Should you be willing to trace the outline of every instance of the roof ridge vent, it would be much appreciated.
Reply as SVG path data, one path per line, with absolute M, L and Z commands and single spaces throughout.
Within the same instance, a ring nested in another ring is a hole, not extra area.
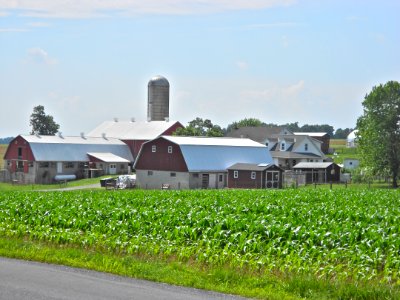
M 58 134 L 59 138 L 64 138 L 62 134 L 63 133 L 59 131 Z

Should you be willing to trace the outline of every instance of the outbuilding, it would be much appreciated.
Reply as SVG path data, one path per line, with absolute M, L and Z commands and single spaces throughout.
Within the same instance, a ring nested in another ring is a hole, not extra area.
M 55 136 L 33 135 L 19 135 L 11 141 L 4 156 L 5 164 L 9 174 L 9 180 L 17 181 L 21 183 L 38 183 L 42 184 L 51 183 L 58 179 L 67 178 L 69 179 L 91 177 L 92 175 L 115 174 L 127 174 L 129 171 L 129 164 L 133 164 L 133 158 L 129 148 L 125 143 L 117 139 L 109 138 L 98 138 L 81 136 L 79 137 L 63 136 L 60 134 Z
M 340 166 L 332 162 L 302 162 L 295 165 L 292 169 L 298 174 L 306 174 L 306 183 L 319 183 L 340 182 L 340 174 L 341 170 Z
M 171 136 L 162 136 L 151 141 L 144 143 L 141 149 L 134 166 L 137 176 L 137 185 L 145 189 L 159 189 L 162 187 L 174 189 L 221 188 L 227 187 L 227 168 L 239 162 L 255 164 L 263 163 L 268 164 L 272 164 L 272 159 L 266 146 L 248 139 L 232 138 L 193 137 Z
M 282 176 L 283 170 L 279 167 L 274 164 L 260 164 L 240 163 L 236 163 L 228 168 L 228 188 L 252 188 L 256 189 L 273 188 L 282 188 Z

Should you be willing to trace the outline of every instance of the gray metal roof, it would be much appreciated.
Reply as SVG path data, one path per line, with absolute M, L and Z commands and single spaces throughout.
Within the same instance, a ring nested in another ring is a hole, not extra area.
M 335 163 L 332 162 L 301 162 L 292 167 L 295 169 L 325 169 L 331 165 Z
M 151 140 L 163 134 L 167 130 L 178 122 L 174 121 L 152 121 L 148 122 L 140 121 L 105 121 L 87 134 L 88 136 L 95 137 L 102 137 L 104 133 L 106 137 L 111 137 L 120 139 L 125 140 Z
M 221 171 L 226 169 L 234 164 L 239 162 L 257 164 L 263 163 L 268 164 L 273 163 L 272 158 L 266 146 L 253 141 L 249 139 L 225 138 L 196 137 L 161 136 L 166 139 L 180 146 L 184 158 L 189 171 L 193 172 L 202 171 Z
M 297 135 L 307 135 L 313 137 L 322 137 L 328 134 L 325 132 L 295 132 L 292 134 Z
M 274 166 L 280 169 L 279 167 L 272 163 L 273 164 L 257 164 L 241 163 L 237 163 L 227 168 L 229 170 L 236 170 L 255 171 L 264 171 Z
M 314 154 L 312 153 L 300 153 L 288 151 L 270 151 L 271 155 L 275 158 L 294 159 L 300 159 L 307 158 L 311 159 L 320 158 L 320 159 L 323 157 Z
M 117 139 L 110 138 L 76 137 L 71 137 L 67 136 L 63 137 L 57 136 L 47 136 L 25 135 L 21 135 L 30 145 L 33 154 L 36 161 L 57 161 L 61 162 L 72 161 L 82 161 L 80 162 L 88 161 L 87 153 L 94 152 L 112 153 L 129 161 L 133 161 L 133 158 L 129 148 L 125 143 Z

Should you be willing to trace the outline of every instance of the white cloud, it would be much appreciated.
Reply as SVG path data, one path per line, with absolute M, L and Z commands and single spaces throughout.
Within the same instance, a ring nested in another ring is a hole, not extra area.
M 282 90 L 283 95 L 288 96 L 297 96 L 304 88 L 304 80 L 300 80 L 299 82 L 293 85 L 287 87 Z
M 49 27 L 50 25 L 50 23 L 42 22 L 33 22 L 26 24 L 30 27 L 40 28 L 43 27 Z
M 125 15 L 146 14 L 195 14 L 212 13 L 233 10 L 251 10 L 264 9 L 276 6 L 288 6 L 294 4 L 298 0 L 197 0 L 95 0 L 71 0 L 67 1 L 29 0 L 21 0 L 17 1 L 9 0 L 0 0 L 0 10 L 5 11 L 18 10 L 22 16 L 45 17 L 76 18 L 96 17 L 112 15 L 114 13 Z
M 52 65 L 57 64 L 57 60 L 56 60 L 48 55 L 48 53 L 44 50 L 38 47 L 34 47 L 36 48 L 32 48 L 28 49 L 28 56 L 30 61 L 41 64 Z
M 236 64 L 237 67 L 242 70 L 248 69 L 249 65 L 247 62 L 243 61 L 237 61 Z

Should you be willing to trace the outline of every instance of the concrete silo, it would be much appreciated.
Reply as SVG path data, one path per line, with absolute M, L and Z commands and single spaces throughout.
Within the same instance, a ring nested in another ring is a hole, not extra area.
M 161 76 L 156 76 L 151 78 L 148 84 L 148 100 L 147 119 L 150 121 L 163 121 L 169 118 L 169 89 L 170 85 L 167 79 Z

